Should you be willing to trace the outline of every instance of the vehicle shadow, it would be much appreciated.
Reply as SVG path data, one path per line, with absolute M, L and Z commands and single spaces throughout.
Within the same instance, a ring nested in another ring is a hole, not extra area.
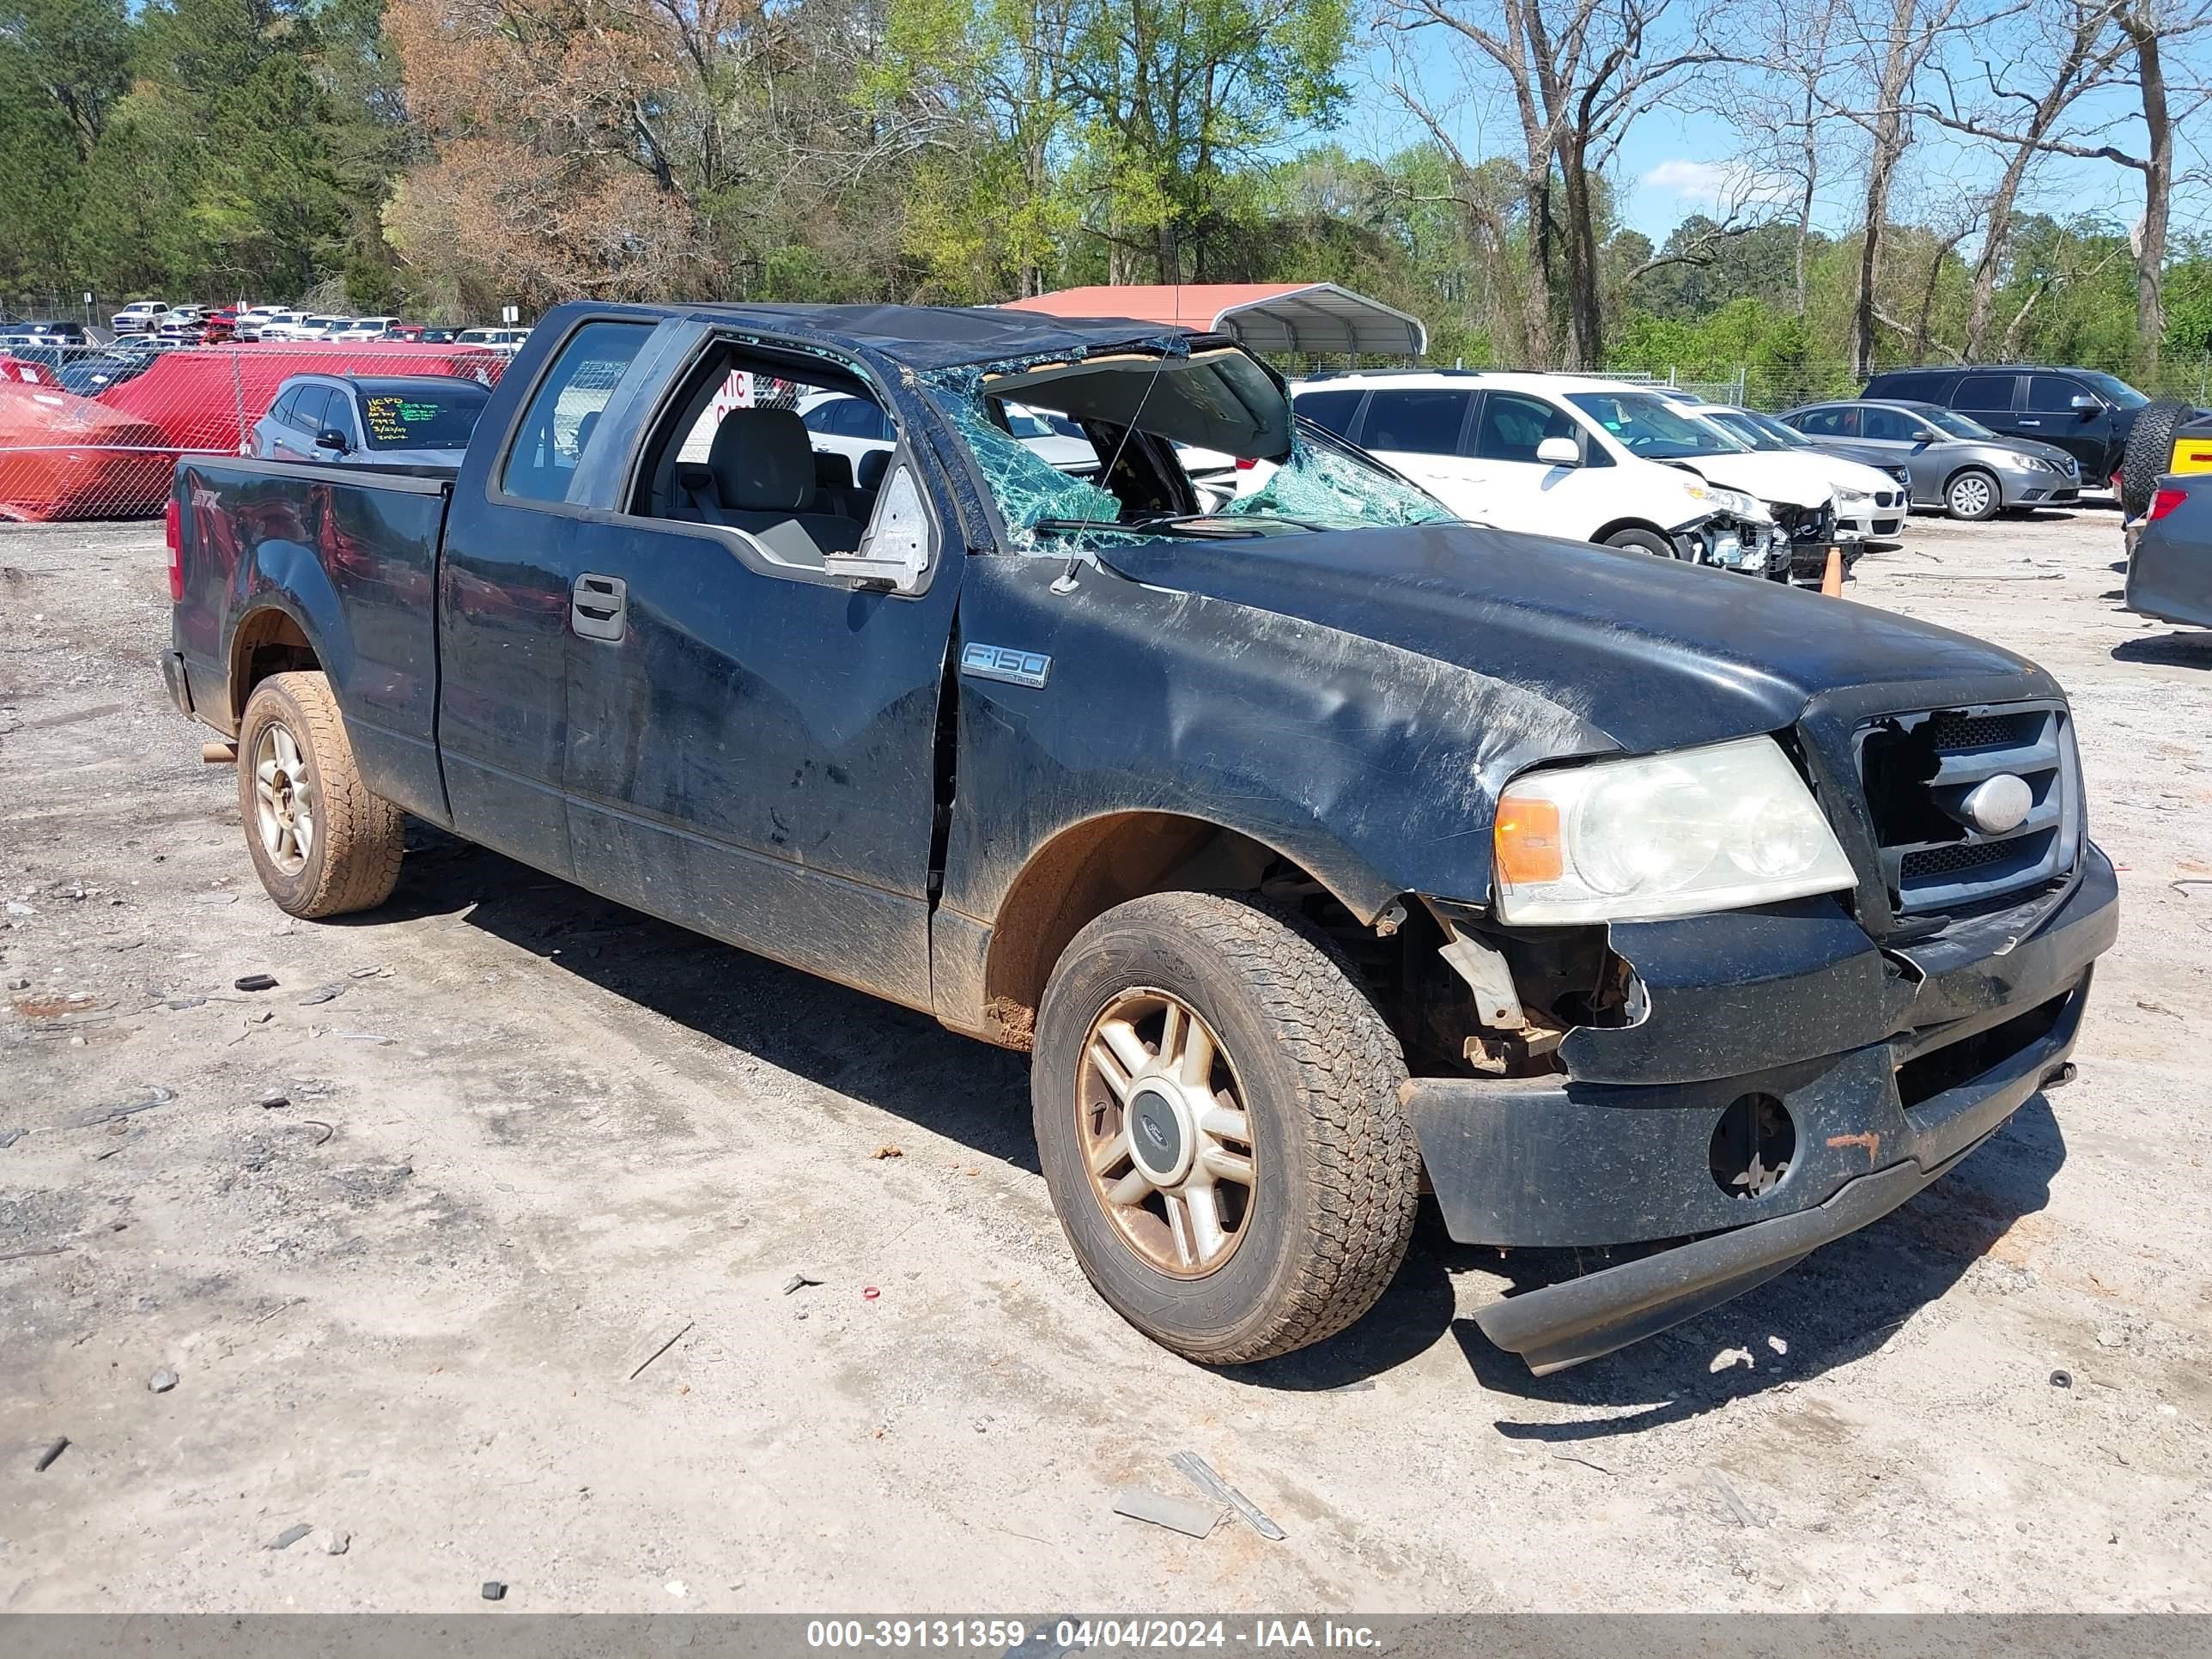
M 954 1035 L 930 1018 L 671 925 L 410 818 L 404 878 L 391 902 L 372 913 L 333 921 L 366 925 L 465 912 L 466 922 L 611 994 L 726 1046 L 957 1140 L 978 1156 L 1036 1174 L 1025 1057 Z
M 1799 1267 L 1732 1303 L 1642 1344 L 1550 1377 L 1534 1377 L 1518 1357 L 1492 1347 L 1471 1320 L 1457 1318 L 1457 1279 L 1479 1273 L 1524 1291 L 1602 1265 L 1597 1251 L 1502 1251 L 1452 1242 L 1432 1201 L 1425 1200 L 1406 1261 L 1374 1310 L 1344 1333 L 1282 1358 L 1221 1372 L 1234 1381 L 1288 1393 L 1360 1389 L 1451 1334 L 1484 1389 L 1507 1399 L 1637 1409 L 1592 1423 L 1498 1422 L 1507 1437 L 1561 1443 L 1604 1437 L 1699 1415 L 1747 1394 L 1820 1373 L 1876 1349 L 1921 1307 L 1943 1295 L 2024 1216 L 2042 1208 L 2065 1152 L 2055 1118 L 2040 1094 L 1958 1170 L 1875 1225 L 1816 1252 Z M 372 925 L 459 914 L 467 924 L 707 1038 L 957 1141 L 977 1155 L 1033 1175 L 1039 1172 L 1030 1117 L 1026 1058 L 948 1032 L 933 1019 L 661 921 L 410 819 L 405 880 L 386 907 L 325 925 Z M 1710 1371 L 1711 1356 L 1727 1347 L 1749 1350 L 1752 1365 Z M 1783 1337 L 1787 1354 L 1773 1352 L 1768 1336 Z
M 2212 633 L 2154 635 L 2127 639 L 2112 647 L 2110 654 L 2115 660 L 2168 666 L 2212 669 Z

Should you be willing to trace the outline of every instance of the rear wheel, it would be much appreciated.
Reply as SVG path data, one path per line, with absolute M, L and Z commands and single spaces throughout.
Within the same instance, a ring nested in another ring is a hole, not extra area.
M 1614 532 L 1605 538 L 1603 545 L 1626 550 L 1646 552 L 1660 557 L 1674 558 L 1680 556 L 1678 549 L 1665 538 L 1654 532 L 1636 529 L 1626 529 Z
M 1946 486 L 1945 497 L 1946 507 L 1953 518 L 1970 521 L 1984 520 L 1994 516 L 2002 504 L 2001 492 L 1995 476 L 1978 469 L 1968 469 L 1954 476 Z
M 2129 432 L 2119 474 L 2119 496 L 2124 516 L 2130 520 L 2141 518 L 2148 510 L 2159 478 L 2170 470 L 2175 434 L 2194 413 L 2185 405 L 2163 402 L 2149 404 L 2140 410 Z
M 343 722 L 324 673 L 292 671 L 272 676 L 255 688 L 241 722 L 238 741 L 240 799 L 251 856 L 264 889 L 279 907 L 296 917 L 315 919 L 372 908 L 387 898 L 396 884 L 404 848 L 404 816 L 399 808 L 369 792 L 362 781 Z
M 1414 1218 L 1420 1161 L 1396 1095 L 1407 1073 L 1397 1042 L 1332 944 L 1288 914 L 1234 896 L 1164 892 L 1116 906 L 1079 933 L 1057 965 L 1038 1018 L 1031 1081 L 1042 1173 L 1078 1262 L 1105 1300 L 1142 1333 L 1183 1357 L 1207 1365 L 1249 1363 L 1285 1353 L 1341 1331 L 1372 1307 L 1402 1261 Z

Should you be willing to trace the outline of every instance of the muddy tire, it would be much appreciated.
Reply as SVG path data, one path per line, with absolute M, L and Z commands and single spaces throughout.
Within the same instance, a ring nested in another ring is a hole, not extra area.
M 374 908 L 388 898 L 397 882 L 404 849 L 404 817 L 399 808 L 369 792 L 363 785 L 343 723 L 324 673 L 293 671 L 272 676 L 256 687 L 247 704 L 237 741 L 240 801 L 248 847 L 263 887 L 281 908 L 297 918 L 317 919 Z
M 2141 410 L 2129 432 L 2119 473 L 2119 497 L 2125 519 L 2140 519 L 2148 510 L 2160 477 L 2170 471 L 2175 434 L 2195 413 L 2185 405 L 2168 403 L 2152 403 Z
M 1334 945 L 1297 917 L 1245 896 L 1178 892 L 1143 896 L 1112 908 L 1078 933 L 1058 963 L 1037 1019 L 1032 1073 L 1034 1116 L 1042 1170 L 1072 1249 L 1097 1291 L 1134 1328 L 1170 1350 L 1202 1364 L 1247 1364 L 1285 1353 L 1342 1331 L 1373 1306 L 1402 1262 L 1414 1220 L 1421 1163 L 1396 1093 L 1407 1075 L 1399 1044 Z

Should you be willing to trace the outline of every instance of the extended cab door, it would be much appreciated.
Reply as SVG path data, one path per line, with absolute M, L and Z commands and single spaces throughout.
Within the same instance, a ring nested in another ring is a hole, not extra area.
M 695 354 L 606 416 L 617 431 L 588 510 L 575 523 L 564 777 L 575 879 L 597 891 L 795 966 L 922 1009 L 930 1008 L 929 918 L 939 766 L 939 701 L 967 550 L 911 434 L 902 434 L 879 493 L 817 485 L 805 426 L 789 407 L 737 407 L 714 418 L 712 392 L 755 351 L 702 331 Z M 916 593 L 865 586 L 827 567 L 824 556 L 916 522 L 932 552 Z M 777 376 L 862 395 L 863 382 L 817 357 L 772 365 Z M 708 465 L 684 463 L 706 423 Z
M 559 876 L 573 874 L 562 781 L 568 737 L 568 642 L 578 556 L 574 537 L 580 520 L 567 500 L 584 457 L 596 446 L 599 416 L 633 367 L 654 325 L 642 319 L 603 318 L 580 321 L 547 358 L 515 372 L 531 380 L 518 415 L 503 386 L 478 425 L 456 488 L 439 567 L 440 745 L 457 833 Z
M 1996 433 L 2009 436 L 2039 435 L 2034 428 L 2022 428 L 2021 410 L 2017 408 L 2020 374 L 2009 372 L 1978 372 L 1962 374 L 1950 399 L 1950 408 Z

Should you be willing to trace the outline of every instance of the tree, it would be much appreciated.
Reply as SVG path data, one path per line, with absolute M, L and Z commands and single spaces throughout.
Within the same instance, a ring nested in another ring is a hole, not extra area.
M 1603 313 L 1598 284 L 1601 244 L 1597 181 L 1629 128 L 1660 94 L 1694 67 L 1721 62 L 1723 55 L 1705 43 L 1704 30 L 1722 25 L 1725 7 L 1702 7 L 1686 33 L 1670 33 L 1670 0 L 1385 0 L 1388 26 L 1401 32 L 1442 31 L 1461 47 L 1469 76 L 1499 80 L 1514 111 L 1521 143 L 1522 217 L 1530 241 L 1531 293 L 1543 295 L 1540 315 L 1532 297 L 1526 325 L 1531 349 L 1549 356 L 1553 307 L 1566 314 L 1569 360 L 1578 367 L 1596 367 L 1604 361 Z M 1401 76 L 1398 94 L 1440 142 L 1451 143 L 1440 112 L 1406 87 Z

